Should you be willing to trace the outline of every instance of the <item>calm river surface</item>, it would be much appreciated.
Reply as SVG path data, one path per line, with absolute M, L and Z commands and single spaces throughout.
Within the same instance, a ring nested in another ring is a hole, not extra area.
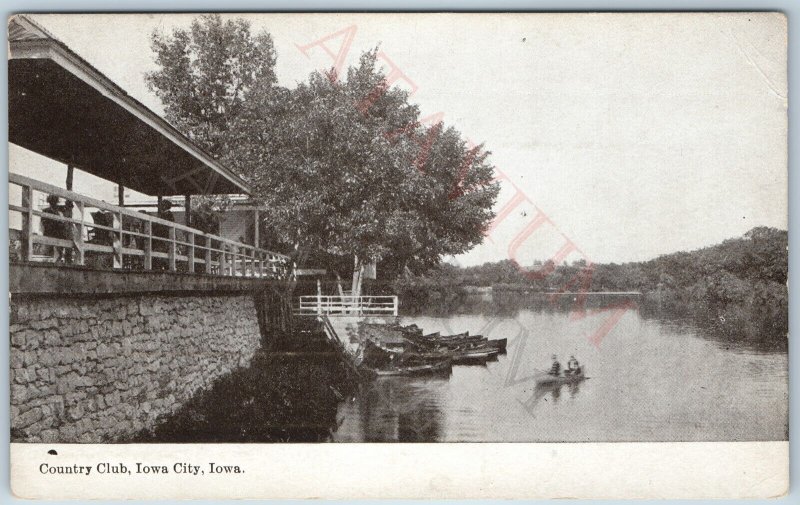
M 637 310 L 628 310 L 596 347 L 588 338 L 609 320 L 609 312 L 576 317 L 568 312 L 538 311 L 523 308 L 512 315 L 487 315 L 478 310 L 471 314 L 403 317 L 403 324 L 417 323 L 427 332 L 456 333 L 466 331 L 494 338 L 509 338 L 508 354 L 482 366 L 455 366 L 450 378 L 381 378 L 339 405 L 333 440 L 342 442 L 569 441 L 651 441 L 786 440 L 788 435 L 788 376 L 786 352 L 768 352 L 712 339 L 687 321 L 643 319 Z M 572 353 L 585 365 L 589 379 L 579 384 L 537 389 L 529 376 L 550 366 L 550 355 L 557 354 L 563 365 Z

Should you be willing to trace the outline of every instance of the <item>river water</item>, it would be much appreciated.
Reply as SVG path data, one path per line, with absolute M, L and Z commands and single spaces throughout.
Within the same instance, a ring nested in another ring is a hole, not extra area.
M 714 337 L 685 319 L 643 317 L 637 309 L 620 312 L 620 319 L 612 321 L 613 311 L 580 313 L 526 308 L 522 299 L 519 310 L 500 314 L 478 309 L 455 315 L 423 315 L 402 317 L 403 324 L 415 323 L 429 332 L 482 334 L 491 338 L 509 338 L 507 354 L 482 366 L 455 366 L 450 377 L 412 378 L 381 378 L 339 404 L 333 440 L 344 442 L 441 442 L 566 441 L 747 441 L 788 439 L 788 362 L 785 350 L 764 350 L 752 345 L 737 345 Z M 584 365 L 589 378 L 578 385 L 537 388 L 530 375 L 549 367 L 551 354 L 556 354 L 563 365 L 572 354 Z

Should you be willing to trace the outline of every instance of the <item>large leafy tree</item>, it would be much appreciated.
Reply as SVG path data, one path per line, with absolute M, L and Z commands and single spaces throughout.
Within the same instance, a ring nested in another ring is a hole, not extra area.
M 428 128 L 419 124 L 419 108 L 409 103 L 406 91 L 385 87 L 385 75 L 377 68 L 376 51 L 369 51 L 341 79 L 331 73 L 314 73 L 294 90 L 263 96 L 263 101 L 252 101 L 235 130 L 247 133 L 237 137 L 237 160 L 239 170 L 246 172 L 267 209 L 266 217 L 283 240 L 295 245 L 300 256 L 318 250 L 353 259 L 353 294 L 359 294 L 364 264 L 389 259 L 414 260 L 429 265 L 437 262 L 444 255 L 461 253 L 481 242 L 499 188 L 492 182 L 493 169 L 480 147 L 469 149 L 456 130 L 438 125 Z
M 223 21 L 219 14 L 197 17 L 188 29 L 174 29 L 170 35 L 156 31 L 152 33 L 151 44 L 159 70 L 145 74 L 146 84 L 161 100 L 165 108 L 166 119 L 214 156 L 224 157 L 227 153 L 226 145 L 232 122 L 242 111 L 250 93 L 256 88 L 263 92 L 276 84 L 275 68 L 276 57 L 271 36 L 265 32 L 252 35 L 249 23 L 241 19 Z
M 465 252 L 482 242 L 486 225 L 494 216 L 491 210 L 497 196 L 497 186 L 492 183 L 494 168 L 488 161 L 489 153 L 480 146 L 469 147 L 456 129 L 440 123 L 429 128 L 417 127 L 413 132 L 416 155 L 414 166 L 420 174 L 415 188 L 416 198 L 411 201 L 414 233 L 390 245 L 388 254 L 385 258 L 387 264 L 394 264 L 401 272 L 411 265 L 424 269 L 438 263 L 443 255 L 456 255 Z
M 217 16 L 204 16 L 194 22 L 190 31 L 175 30 L 170 37 L 154 33 L 153 46 L 160 69 L 146 78 L 166 106 L 167 118 L 213 153 L 220 157 L 253 185 L 256 197 L 266 205 L 262 216 L 277 240 L 290 245 L 300 264 L 312 252 L 350 259 L 353 269 L 353 292 L 358 295 L 365 263 L 386 260 L 398 264 L 434 265 L 443 255 L 462 253 L 481 242 L 498 190 L 487 154 L 481 147 L 469 148 L 455 129 L 441 124 L 430 127 L 420 124 L 420 110 L 408 101 L 408 92 L 387 86 L 386 76 L 378 69 L 376 49 L 363 54 L 358 64 L 348 69 L 345 76 L 316 72 L 293 90 L 275 86 L 273 43 L 267 34 L 252 36 L 245 21 L 223 21 Z

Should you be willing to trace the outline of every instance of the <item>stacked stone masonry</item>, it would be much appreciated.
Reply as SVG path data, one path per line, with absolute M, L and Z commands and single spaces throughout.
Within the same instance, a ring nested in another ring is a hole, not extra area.
M 158 416 L 174 412 L 200 389 L 207 387 L 216 379 L 238 367 L 247 366 L 262 342 L 252 295 L 208 296 L 138 296 L 106 298 L 25 298 L 11 301 L 10 351 L 12 441 L 96 443 L 119 440 L 152 426 Z

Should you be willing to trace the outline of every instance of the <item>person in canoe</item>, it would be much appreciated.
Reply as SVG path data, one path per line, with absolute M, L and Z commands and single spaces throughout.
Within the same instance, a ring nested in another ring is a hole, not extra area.
M 551 375 L 556 376 L 560 376 L 561 366 L 556 355 L 553 355 L 552 358 L 553 362 L 550 369 L 548 373 Z
M 568 375 L 576 375 L 581 373 L 581 367 L 577 359 L 572 354 L 567 364 L 567 370 L 564 372 Z

